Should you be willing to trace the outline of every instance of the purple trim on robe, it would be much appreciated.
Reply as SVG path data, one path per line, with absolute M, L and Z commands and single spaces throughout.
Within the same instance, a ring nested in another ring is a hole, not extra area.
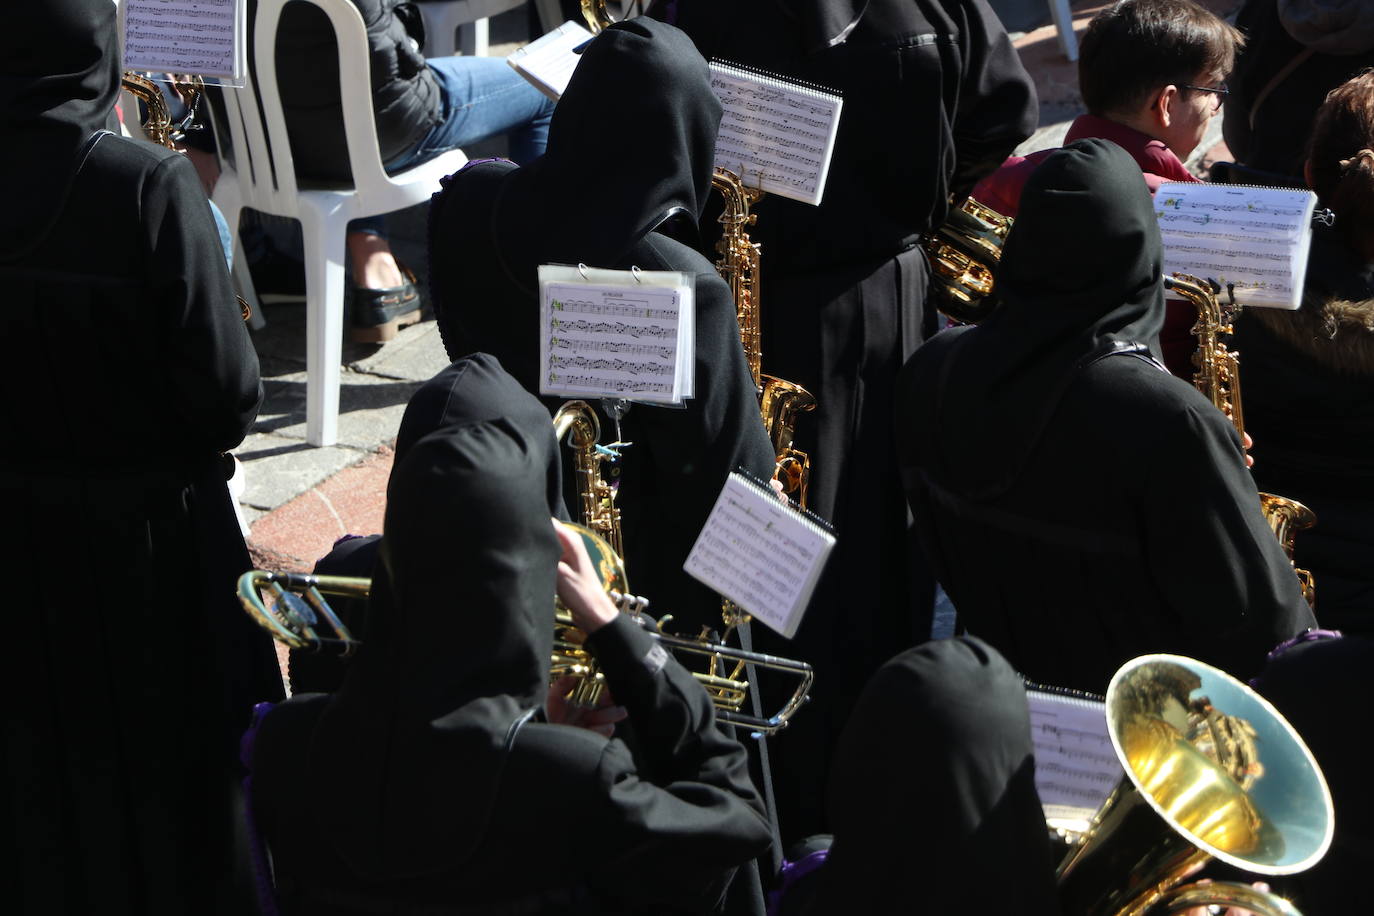
M 1268 653 L 1267 660 L 1271 661 L 1295 646 L 1303 643 L 1325 639 L 1343 638 L 1343 632 L 1336 630 L 1330 630 L 1315 628 L 1309 628 L 1299 635 L 1281 643 Z
M 253 812 L 252 781 L 252 757 L 257 734 L 261 724 L 275 706 L 272 702 L 261 702 L 254 706 L 251 723 L 240 740 L 240 760 L 247 772 L 242 781 L 245 818 L 249 840 L 251 860 L 259 903 L 260 916 L 279 916 L 271 874 L 264 843 L 256 824 Z
M 779 872 L 780 883 L 776 889 L 768 894 L 767 916 L 774 916 L 779 912 L 784 896 L 796 882 L 820 868 L 828 857 L 829 849 L 822 849 L 811 853 L 796 862 L 785 860 Z

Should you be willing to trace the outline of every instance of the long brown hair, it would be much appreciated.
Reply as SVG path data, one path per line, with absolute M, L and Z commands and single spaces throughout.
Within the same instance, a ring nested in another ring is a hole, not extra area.
M 1323 204 L 1336 212 L 1336 226 L 1352 246 L 1367 256 L 1374 255 L 1374 70 L 1367 70 L 1330 92 L 1315 117 L 1307 157 L 1309 182 Z

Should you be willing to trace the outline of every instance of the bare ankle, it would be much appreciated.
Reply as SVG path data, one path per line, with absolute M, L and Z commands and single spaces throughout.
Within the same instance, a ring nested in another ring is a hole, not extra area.
M 371 289 L 388 289 L 403 285 L 406 280 L 386 240 L 372 233 L 349 233 L 347 239 L 353 283 L 360 288 Z

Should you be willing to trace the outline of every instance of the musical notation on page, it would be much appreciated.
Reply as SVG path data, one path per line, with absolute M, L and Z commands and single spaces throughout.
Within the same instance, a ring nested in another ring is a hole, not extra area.
M 805 513 L 779 502 L 771 488 L 736 473 L 729 477 L 684 565 L 684 570 L 789 639 L 795 633 L 836 537 Z
M 245 0 L 124 0 L 121 13 L 123 36 L 123 64 L 128 69 L 158 73 L 183 73 L 232 79 L 242 76 L 246 59 L 246 25 Z
M 1215 281 L 1232 291 L 1240 305 L 1297 308 L 1300 302 L 1311 236 L 1311 220 L 1317 197 L 1310 190 L 1218 184 L 1171 182 L 1161 185 L 1154 198 L 1164 249 L 1163 274 L 1181 273 Z
M 694 359 L 693 289 L 689 278 L 674 272 L 617 271 L 544 265 L 540 269 L 541 309 L 540 344 L 541 366 L 541 393 L 577 397 L 611 396 L 665 403 L 679 403 L 692 394 Z
M 839 95 L 782 77 L 766 75 L 721 62 L 711 62 L 711 88 L 722 103 L 723 113 L 715 154 L 715 165 L 732 171 L 748 186 L 817 205 L 821 200 L 837 130 L 842 101 Z
M 1067 695 L 1050 690 L 1028 687 L 1027 698 L 1036 763 L 1036 786 L 1051 826 L 1073 831 L 1081 831 L 1121 778 L 1123 772 L 1108 733 L 1104 704 L 1099 700 Z

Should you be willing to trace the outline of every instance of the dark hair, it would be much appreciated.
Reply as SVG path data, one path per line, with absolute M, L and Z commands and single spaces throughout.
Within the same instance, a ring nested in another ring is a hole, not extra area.
M 1315 116 L 1307 153 L 1311 184 L 1324 206 L 1330 207 L 1337 215 L 1336 226 L 1351 244 L 1363 247 L 1374 240 L 1368 227 L 1374 224 L 1374 70 L 1367 70 L 1330 92 Z
M 1151 94 L 1168 85 L 1189 83 L 1206 73 L 1230 74 L 1237 50 L 1245 43 L 1242 33 L 1193 0 L 1121 0 L 1093 17 L 1080 44 L 1079 73 L 1080 91 L 1087 109 L 1096 116 L 1131 113 L 1146 103 Z

